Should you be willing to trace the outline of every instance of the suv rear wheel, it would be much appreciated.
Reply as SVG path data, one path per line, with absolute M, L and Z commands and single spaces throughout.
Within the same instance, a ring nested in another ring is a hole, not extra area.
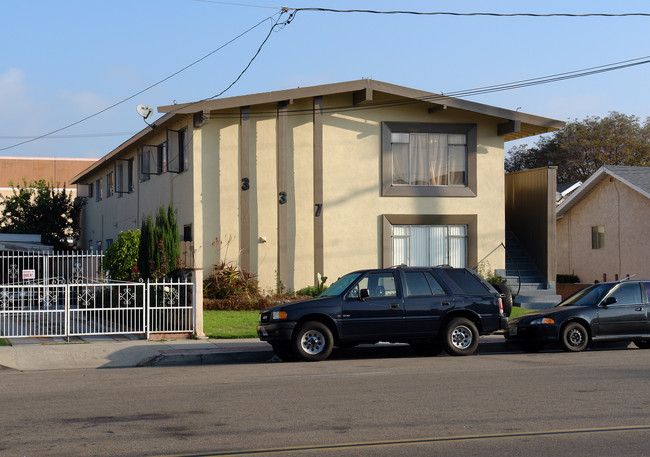
M 479 341 L 479 334 L 478 330 L 473 322 L 466 318 L 460 317 L 452 319 L 446 326 L 442 336 L 445 349 L 450 355 L 459 356 L 464 356 L 473 354 L 477 349 Z
M 318 361 L 325 360 L 331 354 L 333 347 L 333 337 L 331 332 L 327 326 L 319 322 L 313 321 L 304 323 L 300 326 L 294 335 L 292 342 L 295 354 L 302 359 L 308 361 Z

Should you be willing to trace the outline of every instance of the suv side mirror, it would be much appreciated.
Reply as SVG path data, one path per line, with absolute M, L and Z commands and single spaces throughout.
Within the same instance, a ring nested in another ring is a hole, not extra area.
M 363 301 L 364 299 L 369 297 L 369 290 L 367 289 L 361 289 L 359 293 L 359 297 L 360 301 Z
M 611 296 L 604 301 L 603 306 L 607 306 L 613 304 L 617 302 L 617 300 L 615 297 Z

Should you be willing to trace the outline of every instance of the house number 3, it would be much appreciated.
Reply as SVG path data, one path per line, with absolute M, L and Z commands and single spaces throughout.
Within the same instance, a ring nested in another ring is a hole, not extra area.
M 285 192 L 280 192 L 279 195 L 279 204 L 286 204 L 287 202 L 287 193 Z
M 246 191 L 250 189 L 250 183 L 249 178 L 242 178 L 241 180 L 242 184 L 241 185 L 241 189 L 242 191 Z

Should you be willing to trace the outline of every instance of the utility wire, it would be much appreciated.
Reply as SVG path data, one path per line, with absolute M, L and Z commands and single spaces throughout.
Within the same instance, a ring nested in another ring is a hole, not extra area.
M 386 11 L 359 9 L 354 9 L 344 10 L 325 8 L 289 8 L 289 10 L 296 12 L 304 11 L 317 12 L 348 13 L 382 14 L 393 15 L 401 14 L 412 15 L 441 16 L 478 16 L 501 17 L 570 17 L 574 18 L 583 17 L 628 17 L 633 16 L 650 17 L 650 13 L 585 13 L 581 14 L 577 13 L 508 13 L 478 12 L 463 13 L 457 12 L 424 12 L 397 10 L 395 11 Z
M 65 126 L 46 133 L 15 144 L 0 148 L 0 151 L 11 149 L 34 141 L 48 137 L 86 121 L 128 101 L 149 90 L 159 85 L 177 75 L 195 65 L 242 37 L 273 17 L 273 15 L 261 21 L 214 50 L 161 80 L 141 90 L 136 93 L 113 104 L 101 110 Z M 267 37 L 264 42 L 269 39 Z M 249 64 L 246 68 L 251 65 Z M 232 87 L 232 85 L 227 88 Z

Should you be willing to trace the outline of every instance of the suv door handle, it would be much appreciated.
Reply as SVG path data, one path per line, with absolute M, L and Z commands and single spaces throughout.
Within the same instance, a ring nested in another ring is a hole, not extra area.
M 450 304 L 450 302 L 442 302 L 441 305 L 444 306 L 449 306 Z
M 644 310 L 643 307 L 639 307 L 635 308 L 635 311 L 642 311 Z
M 390 309 L 399 309 L 399 304 L 395 303 L 394 303 L 390 305 Z

